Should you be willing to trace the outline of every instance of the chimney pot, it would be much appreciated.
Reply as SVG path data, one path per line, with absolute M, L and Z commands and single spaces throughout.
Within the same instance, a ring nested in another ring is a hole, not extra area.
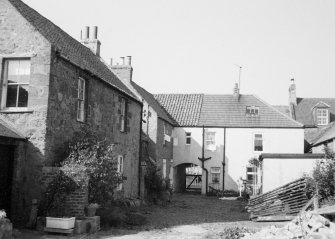
M 113 67 L 113 58 L 110 58 L 110 63 L 109 61 L 111 67 L 112 65 Z
M 125 57 L 120 57 L 120 63 L 121 65 L 125 65 Z
M 89 39 L 89 26 L 85 26 L 82 31 L 82 40 Z
M 96 40 L 97 39 L 98 31 L 98 27 L 96 26 L 94 26 L 90 28 L 90 39 L 92 40 Z
M 131 56 L 127 56 L 126 58 L 127 60 L 126 64 L 130 66 L 131 66 L 131 62 L 132 58 Z
M 291 81 L 291 84 L 289 88 L 289 103 L 291 103 L 295 105 L 297 105 L 296 89 L 296 86 L 293 78 L 289 81 Z

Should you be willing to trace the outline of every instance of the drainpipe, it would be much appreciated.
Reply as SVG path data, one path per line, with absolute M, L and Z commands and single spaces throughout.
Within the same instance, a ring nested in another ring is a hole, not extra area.
M 224 128 L 224 139 L 223 154 L 223 160 L 222 164 L 223 168 L 222 185 L 222 189 L 224 192 L 225 188 L 225 173 L 226 159 L 226 155 L 225 157 L 226 151 L 226 128 Z
M 208 170 L 205 168 L 204 163 L 206 161 L 210 159 L 211 159 L 211 157 L 205 158 L 204 155 L 205 157 L 204 153 L 205 155 L 204 149 L 205 141 L 204 143 L 205 139 L 204 140 L 205 136 L 205 129 L 203 125 L 202 143 L 202 155 L 201 159 L 199 156 L 198 158 L 202 163 L 202 168 L 206 173 L 206 196 L 208 192 Z

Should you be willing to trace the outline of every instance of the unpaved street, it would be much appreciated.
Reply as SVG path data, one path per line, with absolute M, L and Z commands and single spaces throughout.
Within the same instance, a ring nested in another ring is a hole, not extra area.
M 164 238 L 172 239 L 183 238 L 224 238 L 222 233 L 225 227 L 244 227 L 256 230 L 264 226 L 273 225 L 273 223 L 256 223 L 248 220 L 248 214 L 244 209 L 245 203 L 238 201 L 221 200 L 215 197 L 207 197 L 198 195 L 184 194 L 175 194 L 172 202 L 166 206 L 152 206 L 142 208 L 139 212 L 147 218 L 148 222 L 145 226 L 129 229 L 113 229 L 101 232 L 91 238 L 99 238 L 103 239 L 114 238 L 131 239 L 136 238 L 140 239 L 149 238 L 153 238 L 157 239 Z M 276 223 L 280 225 L 283 223 Z

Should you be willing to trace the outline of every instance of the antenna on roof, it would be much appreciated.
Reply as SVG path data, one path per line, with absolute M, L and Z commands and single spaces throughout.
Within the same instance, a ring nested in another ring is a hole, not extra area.
M 241 78 L 242 66 L 235 64 L 234 65 L 238 67 L 239 67 L 239 83 L 238 81 L 239 87 L 240 92 L 241 90 Z

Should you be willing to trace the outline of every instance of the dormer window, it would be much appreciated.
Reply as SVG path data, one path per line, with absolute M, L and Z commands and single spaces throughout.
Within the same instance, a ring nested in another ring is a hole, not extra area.
M 249 116 L 257 116 L 259 113 L 259 107 L 257 106 L 247 106 L 246 109 L 246 115 Z
M 318 109 L 316 109 L 316 115 L 317 121 L 317 125 L 328 125 L 328 109 L 320 108 Z

